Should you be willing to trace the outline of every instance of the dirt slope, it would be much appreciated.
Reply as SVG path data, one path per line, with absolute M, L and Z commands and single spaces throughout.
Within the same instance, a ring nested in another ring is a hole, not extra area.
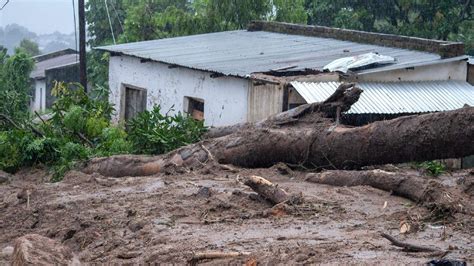
M 389 263 L 423 263 L 438 257 L 429 253 L 407 253 L 393 246 L 386 240 L 380 237 L 380 232 L 386 232 L 404 241 L 452 250 L 446 257 L 466 260 L 474 263 L 474 217 L 459 214 L 453 219 L 435 223 L 426 219 L 429 215 L 428 211 L 407 200 L 370 187 L 338 188 L 304 182 L 305 173 L 294 172 L 282 175 L 276 168 L 266 169 L 241 169 L 236 172 L 205 170 L 176 175 L 160 175 L 145 177 L 105 178 L 97 174 L 88 175 L 80 172 L 70 172 L 63 182 L 53 184 L 42 181 L 48 178 L 44 171 L 31 169 L 17 174 L 10 184 L 0 184 L 0 250 L 13 245 L 14 239 L 28 233 L 36 233 L 61 241 L 79 255 L 80 261 L 101 263 L 106 262 L 131 263 L 164 262 L 187 263 L 194 252 L 217 251 L 250 253 L 236 258 L 204 261 L 210 264 L 258 262 L 266 264 L 283 263 L 368 263 L 372 264 Z M 261 199 L 247 187 L 238 181 L 238 176 L 260 175 L 292 192 L 302 193 L 307 202 L 299 208 L 285 211 L 269 210 L 272 206 Z M 456 185 L 459 180 L 472 180 L 473 176 L 464 171 L 440 178 L 447 184 Z M 413 232 L 405 235 L 399 235 L 400 221 L 408 221 Z M 0 254 L 0 264 L 8 263 L 9 256 Z

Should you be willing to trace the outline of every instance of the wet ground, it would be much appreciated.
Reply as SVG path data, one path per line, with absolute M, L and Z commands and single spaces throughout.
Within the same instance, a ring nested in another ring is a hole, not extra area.
M 37 233 L 60 241 L 74 250 L 82 262 L 109 263 L 142 263 L 161 262 L 188 263 L 195 252 L 242 252 L 241 256 L 223 259 L 204 260 L 199 263 L 216 264 L 229 263 L 253 265 L 257 262 L 265 264 L 286 263 L 368 264 L 425 263 L 442 255 L 431 253 L 411 253 L 403 251 L 380 236 L 382 231 L 410 243 L 440 248 L 451 251 L 444 258 L 459 259 L 474 263 L 474 224 L 472 216 L 459 214 L 455 217 L 438 220 L 433 220 L 428 210 L 410 201 L 370 187 L 342 188 L 304 182 L 305 173 L 298 172 L 282 173 L 275 168 L 265 169 L 241 169 L 235 172 L 216 170 L 193 172 L 176 175 L 159 175 L 146 177 L 106 178 L 96 174 L 89 175 L 79 172 L 70 172 L 61 183 L 47 183 L 48 172 L 38 169 L 24 170 L 16 175 L 11 183 L 0 185 L 0 251 L 13 244 L 15 238 L 30 233 Z M 305 204 L 289 210 L 275 209 L 246 186 L 239 182 L 239 176 L 258 175 L 266 178 L 293 193 L 303 193 Z M 456 185 L 456 179 L 473 177 L 468 171 L 447 174 L 440 178 L 445 184 Z M 400 223 L 410 223 L 410 231 L 406 234 L 400 234 Z M 6 253 L 0 256 L 0 264 L 6 264 L 10 259 Z

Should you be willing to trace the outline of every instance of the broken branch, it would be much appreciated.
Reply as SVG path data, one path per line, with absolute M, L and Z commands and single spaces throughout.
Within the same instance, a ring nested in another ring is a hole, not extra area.
M 295 200 L 301 202 L 303 196 L 297 195 L 299 196 L 289 194 L 289 193 L 262 177 L 257 176 L 245 177 L 243 183 L 251 188 L 256 192 L 263 198 L 269 201 L 273 204 L 277 204 L 281 203 Z
M 395 246 L 404 248 L 405 251 L 410 252 L 444 252 L 444 251 L 440 249 L 423 246 L 416 245 L 408 243 L 402 242 L 391 236 L 385 233 L 381 233 L 381 236 L 385 238 L 391 242 L 391 244 Z

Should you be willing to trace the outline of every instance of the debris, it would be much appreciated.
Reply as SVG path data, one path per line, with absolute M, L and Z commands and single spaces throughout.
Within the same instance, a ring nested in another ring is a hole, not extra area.
M 49 238 L 34 234 L 29 234 L 15 240 L 15 244 L 11 262 L 13 266 L 20 265 L 80 265 L 79 261 L 70 249 L 55 241 Z
M 468 264 L 464 261 L 447 259 L 441 259 L 439 260 L 432 260 L 427 263 L 427 266 L 465 266 Z
M 5 172 L 0 170 L 0 185 L 5 183 L 9 183 L 11 180 L 11 175 Z
M 197 197 L 207 198 L 211 197 L 211 196 L 213 192 L 211 188 L 207 187 L 201 187 L 195 195 Z
M 132 259 L 140 256 L 143 253 L 136 251 L 130 251 L 132 252 L 127 252 L 121 253 L 117 255 L 117 258 L 126 260 L 127 259 Z
M 323 67 L 323 70 L 333 72 L 338 71 L 343 73 L 347 73 L 349 69 L 350 70 L 358 69 L 363 68 L 367 68 L 371 66 L 386 64 L 395 63 L 396 59 L 390 56 L 386 56 L 371 52 L 364 54 L 337 59 L 328 64 Z
M 400 233 L 403 234 L 409 233 L 411 230 L 411 226 L 408 222 L 404 221 L 403 220 L 400 224 Z
M 246 256 L 250 255 L 250 253 L 236 252 L 203 252 L 201 253 L 194 253 L 192 257 L 189 261 L 191 264 L 195 264 L 200 261 L 203 260 L 221 259 L 238 257 L 242 256 Z
M 12 253 L 13 255 L 14 248 L 11 246 L 6 246 L 8 247 L 3 248 L 1 252 L 1 256 L 6 257 L 11 257 Z
M 260 196 L 274 204 L 277 204 L 289 201 L 293 199 L 299 198 L 302 202 L 302 196 L 294 196 L 290 194 L 276 185 L 267 180 L 262 177 L 256 176 L 251 176 L 246 178 L 245 177 L 243 183 L 251 188 L 260 195 Z
M 390 241 L 392 245 L 396 245 L 395 246 L 404 248 L 405 251 L 410 252 L 444 252 L 444 251 L 440 249 L 422 246 L 415 245 L 413 244 L 402 242 L 391 236 L 385 233 L 383 233 L 380 235 Z
M 435 180 L 427 180 L 418 176 L 388 172 L 380 170 L 356 171 L 344 171 L 336 170 L 334 171 L 327 171 L 315 174 L 311 173 L 306 176 L 306 181 L 314 183 L 336 186 L 369 186 L 386 191 L 391 192 L 395 194 L 409 199 L 422 204 L 437 213 L 448 216 L 458 212 L 463 213 L 469 213 L 472 211 L 465 208 L 468 204 L 458 191 L 446 186 Z

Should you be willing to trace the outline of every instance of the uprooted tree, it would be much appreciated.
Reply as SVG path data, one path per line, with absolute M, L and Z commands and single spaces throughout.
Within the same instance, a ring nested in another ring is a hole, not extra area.
M 356 169 L 362 166 L 461 157 L 474 154 L 474 107 L 467 107 L 452 111 L 402 117 L 397 119 L 376 122 L 362 127 L 350 127 L 338 124 L 337 119 L 341 112 L 347 111 L 359 98 L 363 91 L 352 84 L 343 84 L 324 102 L 303 105 L 294 109 L 273 116 L 256 124 L 245 124 L 221 128 L 211 129 L 207 139 L 195 144 L 189 145 L 162 156 L 149 157 L 141 156 L 117 156 L 91 160 L 85 168 L 85 172 L 97 172 L 107 176 L 127 176 L 150 175 L 173 169 L 192 168 L 200 167 L 212 161 L 221 164 L 230 164 L 243 167 L 267 167 L 279 162 L 319 169 Z

